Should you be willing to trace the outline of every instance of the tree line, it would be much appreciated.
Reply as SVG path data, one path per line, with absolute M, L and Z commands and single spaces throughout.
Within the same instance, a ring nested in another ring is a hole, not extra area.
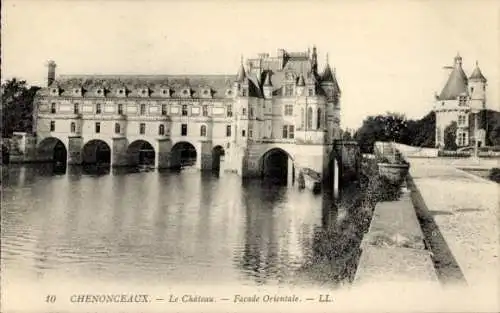
M 2 102 L 1 105 L 1 113 L 2 117 L 0 126 L 2 135 L 2 138 L 10 138 L 14 132 L 33 132 L 33 104 L 36 93 L 40 88 L 36 86 L 28 86 L 24 80 L 18 80 L 14 78 L 3 82 L 0 89 Z
M 435 137 L 436 117 L 435 113 L 431 111 L 423 117 L 419 119 L 407 119 L 403 114 L 391 112 L 374 116 L 369 116 L 364 120 L 362 125 L 352 136 L 358 143 L 362 152 L 367 153 L 372 153 L 375 141 L 393 141 L 408 145 L 420 147 L 435 147 Z M 480 126 L 486 130 L 486 146 L 500 146 L 500 113 L 492 110 L 485 110 L 480 113 Z M 457 122 L 453 122 L 444 129 L 444 141 L 446 150 L 457 150 L 456 139 Z M 347 133 L 343 133 L 343 139 L 350 139 L 351 135 Z M 470 118 L 471 125 L 472 130 L 474 118 Z

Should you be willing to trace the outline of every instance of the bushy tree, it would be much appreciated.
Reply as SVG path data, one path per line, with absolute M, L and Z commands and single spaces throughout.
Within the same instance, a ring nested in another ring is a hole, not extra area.
M 354 135 L 354 139 L 359 143 L 362 153 L 372 153 L 374 144 L 377 141 L 394 141 L 401 142 L 401 139 L 405 137 L 406 127 L 406 119 L 403 114 L 389 112 L 384 115 L 370 116 L 364 120 L 362 126 L 358 129 Z
M 457 124 L 456 122 L 452 122 L 445 128 L 444 133 L 444 141 L 445 147 L 443 147 L 447 150 L 453 150 L 453 151 L 457 150 L 456 137 L 457 128 Z
M 27 132 L 32 132 L 33 120 L 33 102 L 35 94 L 41 88 L 34 86 L 28 87 L 25 81 L 14 78 L 7 81 L 1 85 L 2 111 L 2 121 L 1 125 L 2 137 L 10 137 L 14 131 Z

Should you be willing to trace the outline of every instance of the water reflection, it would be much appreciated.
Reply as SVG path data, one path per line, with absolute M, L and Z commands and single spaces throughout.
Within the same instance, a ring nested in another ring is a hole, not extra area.
M 161 171 L 145 172 L 131 168 L 112 169 L 93 166 L 83 167 L 68 166 L 65 174 L 57 174 L 52 165 L 9 166 L 5 182 L 1 227 L 2 266 L 6 269 L 6 275 L 25 276 L 40 280 L 52 278 L 72 280 L 79 277 L 108 281 L 123 280 L 141 282 L 192 282 L 200 284 L 226 283 L 253 284 L 284 284 L 323 283 L 323 278 L 316 276 L 318 266 L 331 272 L 326 277 L 342 278 L 331 261 L 351 251 L 342 248 L 342 231 L 348 229 L 353 222 L 352 218 L 338 219 L 346 204 L 333 205 L 331 195 L 317 195 L 291 187 L 279 186 L 256 180 L 243 180 L 233 174 L 214 175 L 210 173 Z M 338 253 L 327 252 L 326 247 L 338 249 Z M 348 239 L 346 245 L 353 243 Z

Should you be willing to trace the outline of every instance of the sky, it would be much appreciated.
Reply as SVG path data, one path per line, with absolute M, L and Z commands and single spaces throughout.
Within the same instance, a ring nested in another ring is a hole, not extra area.
M 341 103 L 342 127 L 357 128 L 367 116 L 392 111 L 403 113 L 410 118 L 420 118 L 431 110 L 435 92 L 440 92 L 445 83 L 446 71 L 443 67 L 451 65 L 457 52 L 462 56 L 464 70 L 469 76 L 477 60 L 482 71 L 488 80 L 487 107 L 500 110 L 500 1 L 472 0 L 398 1 L 394 0 L 312 1 L 233 1 L 211 0 L 206 1 L 154 0 L 105 1 L 91 0 L 4 0 L 2 4 L 2 81 L 15 77 L 25 80 L 32 85 L 46 85 L 46 62 L 51 59 L 57 63 L 57 74 L 236 74 L 241 57 L 250 58 L 262 52 L 274 55 L 279 47 L 289 51 L 304 51 L 316 44 L 321 71 L 323 70 L 327 54 L 331 66 L 336 68 L 337 77 L 342 91 Z

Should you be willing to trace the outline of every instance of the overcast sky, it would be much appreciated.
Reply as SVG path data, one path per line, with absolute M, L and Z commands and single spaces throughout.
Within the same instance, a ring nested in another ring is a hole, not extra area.
M 278 47 L 291 51 L 305 51 L 315 43 L 318 49 L 321 71 L 328 53 L 331 66 L 335 66 L 342 91 L 342 123 L 344 127 L 358 127 L 367 115 L 393 111 L 403 112 L 410 117 L 421 117 L 431 109 L 434 92 L 442 90 L 445 73 L 443 66 L 451 65 L 457 52 L 461 54 L 465 71 L 469 75 L 477 59 L 488 82 L 488 107 L 499 109 L 500 2 L 487 0 L 447 1 L 253 1 L 97 1 L 3 0 L 2 9 L 2 80 L 17 77 L 37 85 L 45 84 L 47 59 L 56 60 L 58 74 L 134 74 L 236 74 L 241 54 L 246 58 L 263 51 L 275 55 Z

